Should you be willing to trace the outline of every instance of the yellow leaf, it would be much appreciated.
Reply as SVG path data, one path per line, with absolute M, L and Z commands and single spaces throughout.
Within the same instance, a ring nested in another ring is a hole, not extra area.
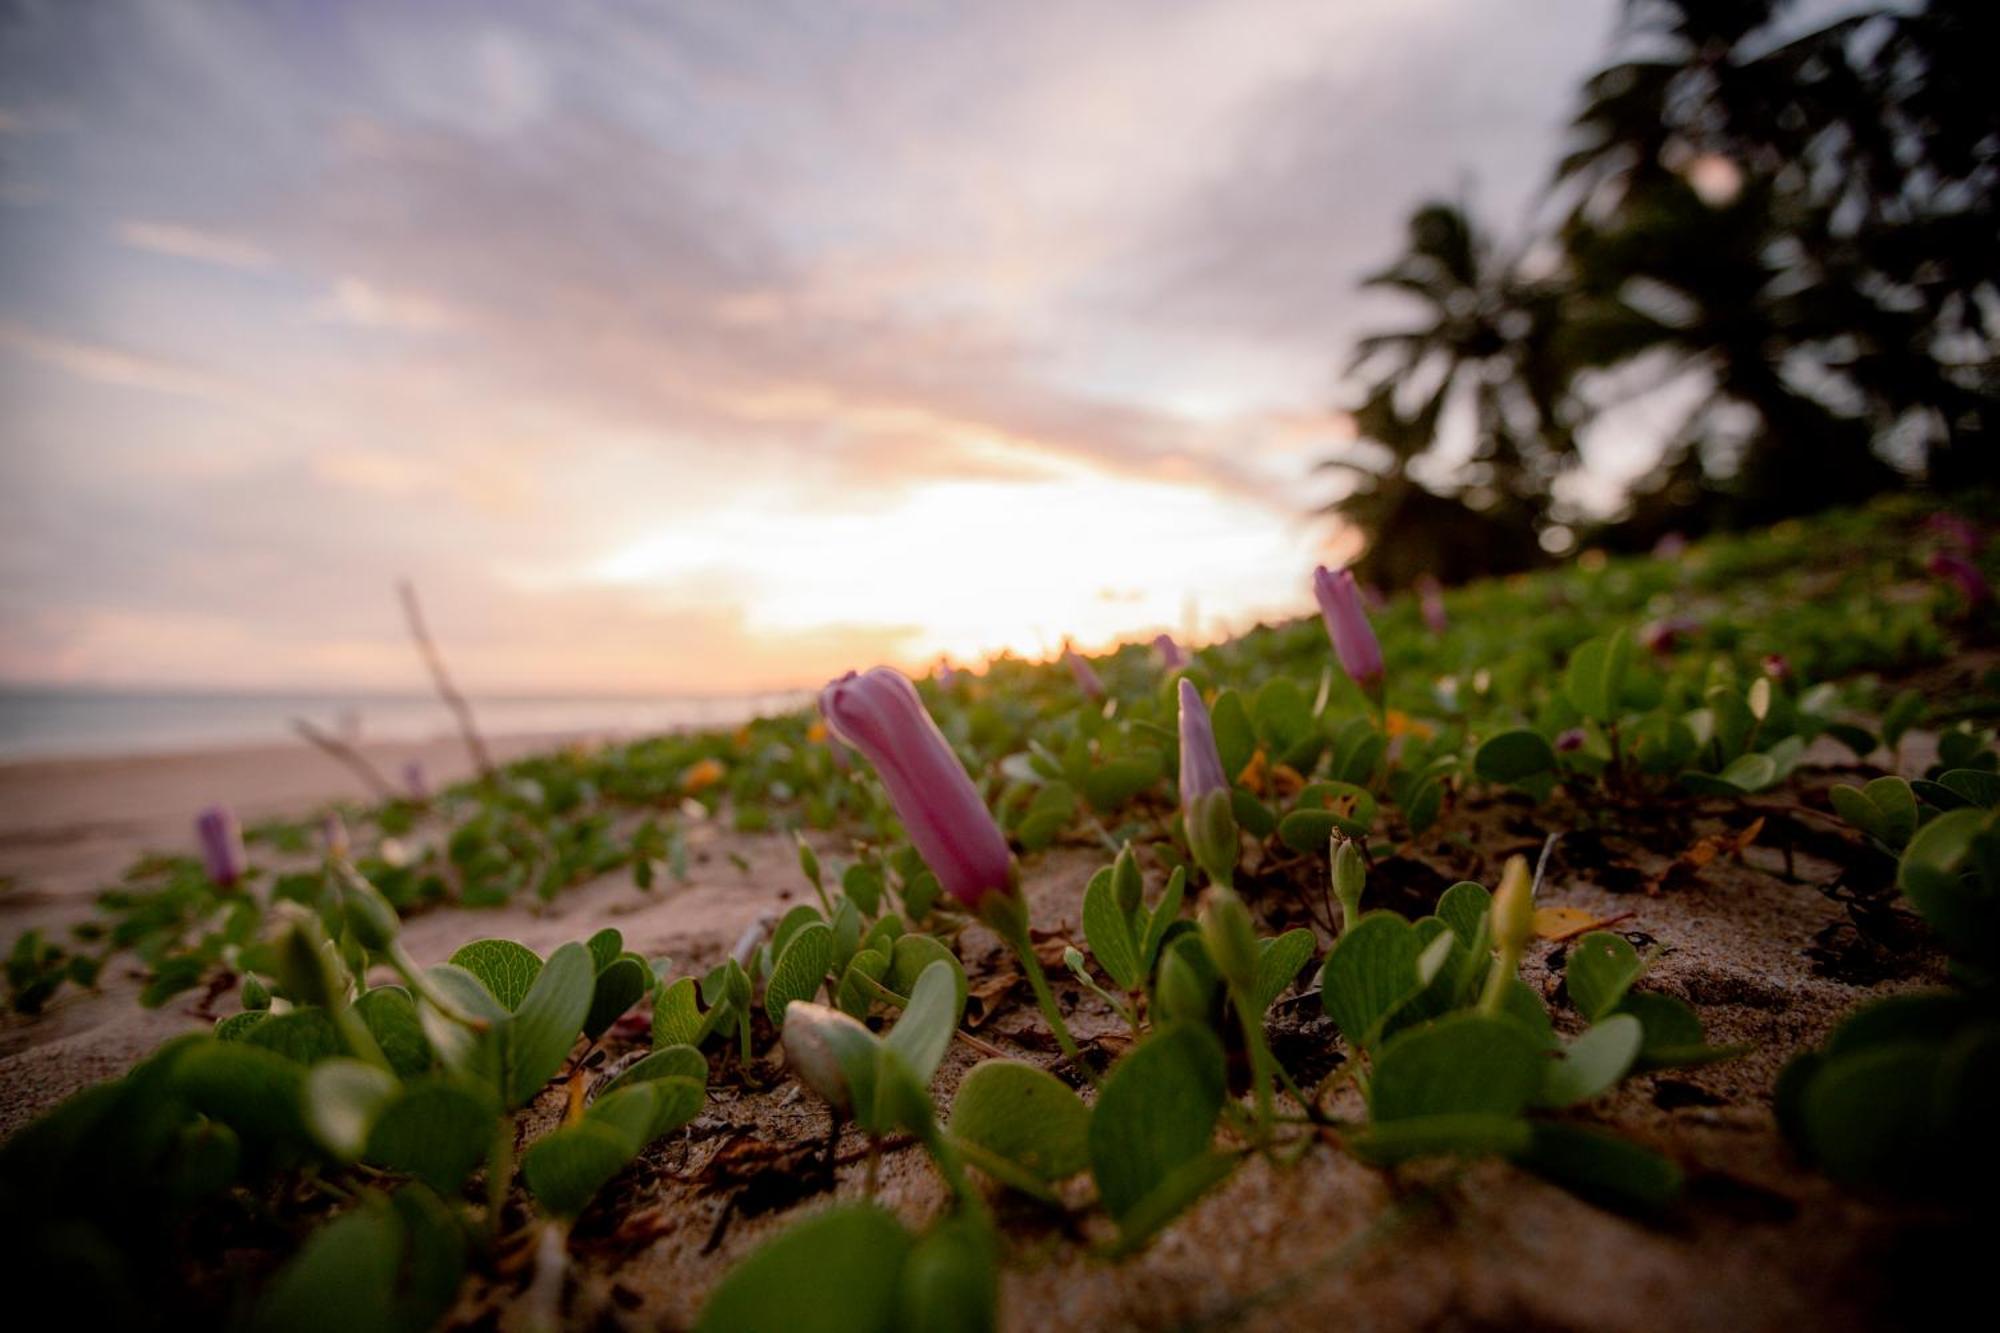
M 1572 932 L 1593 923 L 1596 919 L 1592 913 L 1579 908 L 1564 906 L 1536 907 L 1534 915 L 1534 928 L 1536 935 L 1542 938 L 1552 938 Z

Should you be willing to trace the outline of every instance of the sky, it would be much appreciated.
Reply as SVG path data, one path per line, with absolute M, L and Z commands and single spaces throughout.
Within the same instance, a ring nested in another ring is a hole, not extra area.
M 1609 50 L 1614 0 L 1160 0 L 1148 3 L 391 3 L 0 2 L 0 681 L 221 688 L 421 688 L 392 589 L 411 577 L 462 682 L 475 691 L 722 692 L 809 685 L 848 668 L 1094 647 L 1165 628 L 1199 640 L 1308 607 L 1311 565 L 1342 553 L 1315 464 L 1345 440 L 1343 369 L 1353 337 L 1399 321 L 1397 301 L 1355 285 L 1396 253 L 1414 205 L 1460 195 L 1505 230 L 1531 216 L 1581 79 Z

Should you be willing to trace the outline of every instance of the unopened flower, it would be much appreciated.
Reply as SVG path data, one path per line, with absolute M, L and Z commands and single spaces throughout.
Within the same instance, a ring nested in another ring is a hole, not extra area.
M 211 881 L 222 887 L 233 887 L 245 874 L 247 858 L 239 825 L 231 809 L 225 805 L 215 804 L 200 811 L 196 820 L 196 831 L 205 868 Z
M 1439 581 L 1428 573 L 1419 577 L 1416 583 L 1422 617 L 1428 628 L 1435 634 L 1442 635 L 1448 630 L 1449 622 L 1443 600 L 1443 591 Z
M 952 897 L 976 911 L 994 893 L 1013 895 L 1016 885 L 1011 853 L 967 772 L 929 714 L 911 683 L 892 668 L 878 667 L 863 674 L 850 673 L 824 688 L 818 705 L 832 732 L 867 758 L 877 772 L 918 853 Z
M 1218 751 L 1210 715 L 1192 681 L 1184 677 L 1179 682 L 1180 789 L 1184 824 L 1192 856 L 1217 884 L 1231 883 L 1239 851 L 1239 837 L 1234 815 L 1229 781 Z
M 1583 728 L 1577 727 L 1562 731 L 1555 739 L 1553 748 L 1559 753 L 1571 753 L 1582 749 L 1586 743 L 1587 735 Z
M 1781 654 L 1773 653 L 1765 656 L 1761 663 L 1763 674 L 1779 682 L 1784 682 L 1791 677 L 1792 672 L 1788 659 Z
M 1942 538 L 1946 545 L 1968 554 L 1977 553 L 1983 545 L 1983 539 L 1977 527 L 1968 520 L 1956 514 L 1941 511 L 1931 515 L 1926 521 L 1925 527 Z
M 839 1115 L 852 1115 L 858 1099 L 865 1100 L 872 1089 L 855 1089 L 848 1070 L 863 1070 L 873 1063 L 865 1057 L 878 1041 L 864 1025 L 842 1011 L 809 1001 L 794 1000 L 785 1009 L 781 1035 L 787 1064 L 804 1084 L 823 1097 Z
M 1153 641 L 1153 647 L 1165 671 L 1171 672 L 1183 669 L 1188 665 L 1188 659 L 1186 654 L 1169 633 L 1159 633 Z
M 1663 654 L 1674 651 L 1687 637 L 1702 629 L 1701 622 L 1687 617 L 1666 617 L 1646 624 L 1639 632 L 1640 645 L 1654 654 Z
M 409 800 L 419 803 L 430 801 L 432 791 L 424 764 L 421 760 L 412 758 L 404 764 L 402 772 L 406 794 Z
M 1086 660 L 1065 644 L 1063 656 L 1080 690 L 1091 699 L 1102 699 L 1106 691 L 1101 679 Z
M 1346 674 L 1366 689 L 1380 684 L 1384 674 L 1384 661 L 1380 646 L 1362 604 L 1360 593 L 1351 571 L 1332 572 L 1322 566 L 1315 570 L 1314 591 L 1336 656 Z
M 940 658 L 933 670 L 933 680 L 942 689 L 948 691 L 954 688 L 958 684 L 959 674 L 946 659 Z
M 1932 555 L 1926 567 L 1932 575 L 1954 585 L 1969 604 L 1977 606 L 1993 597 L 1992 589 L 1978 567 L 1959 555 L 1941 551 Z
M 1670 531 L 1660 537 L 1653 548 L 1652 554 L 1655 559 L 1669 560 L 1676 559 L 1685 553 L 1689 544 L 1685 535 L 1677 531 Z

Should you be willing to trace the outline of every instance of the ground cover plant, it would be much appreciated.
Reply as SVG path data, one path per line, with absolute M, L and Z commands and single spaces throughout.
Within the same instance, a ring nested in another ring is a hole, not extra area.
M 683 1306 L 703 1329 L 995 1327 L 1011 1265 L 1030 1262 L 1051 1226 L 1103 1265 L 1129 1264 L 1239 1175 L 1275 1182 L 1334 1158 L 1397 1182 L 1397 1214 L 1451 1199 L 1459 1173 L 1496 1160 L 1642 1226 L 1669 1227 L 1687 1175 L 1675 1156 L 1599 1113 L 1622 1085 L 1753 1055 L 1708 1033 L 1701 1004 L 1652 982 L 1662 950 L 1606 915 L 1549 906 L 1553 883 L 1590 874 L 1649 900 L 1761 845 L 1831 860 L 1866 948 L 1910 957 L 1898 976 L 1944 984 L 1880 998 L 1794 1052 L 1771 1095 L 1799 1159 L 1864 1195 L 1912 1195 L 1949 1216 L 1992 1183 L 2000 953 L 2000 691 L 1980 505 L 1944 523 L 1908 498 L 1648 558 L 1581 557 L 1566 568 L 1376 606 L 1336 572 L 1313 581 L 1324 614 L 1186 653 L 1169 641 L 1046 666 L 1008 659 L 915 682 L 881 669 L 831 683 L 816 708 L 743 726 L 540 757 L 440 793 L 244 831 L 222 810 L 202 814 L 198 855 L 142 861 L 71 938 L 24 933 L 7 956 L 11 1004 L 29 1014 L 121 967 L 143 973 L 142 1003 L 219 1009 L 212 1031 L 174 1039 L 126 1075 L 78 1094 L 0 1147 L 0 1216 L 9 1262 L 64 1290 L 87 1318 L 139 1326 L 205 1317 L 253 1327 L 425 1328 L 501 1306 L 525 1327 L 589 1322 L 576 1296 L 579 1258 L 643 1230 L 628 1197 L 667 1145 L 732 1107 L 809 1108 L 823 1140 L 749 1148 L 703 1170 L 749 1172 L 715 1226 L 812 1199 Z M 621 876 L 634 896 L 663 895 L 688 876 L 696 831 L 717 826 L 796 847 L 791 900 L 700 969 L 637 953 L 608 925 L 542 953 L 481 931 L 479 909 Z M 1040 915 L 1023 875 L 1060 861 L 1077 909 L 1062 922 Z M 464 927 L 448 962 L 421 966 L 404 934 L 442 912 Z M 921 1159 L 937 1190 L 924 1208 L 897 1207 L 889 1164 Z

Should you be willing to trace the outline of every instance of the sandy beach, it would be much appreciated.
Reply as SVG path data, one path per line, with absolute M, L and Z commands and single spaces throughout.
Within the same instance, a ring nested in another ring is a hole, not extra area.
M 1268 1327 L 1276 1320 L 1368 1309 L 1382 1327 L 1432 1326 L 1436 1321 L 1586 1327 L 1865 1325 L 1887 1279 L 1855 1267 L 1896 1225 L 1795 1164 L 1772 1123 L 1768 1090 L 1788 1053 L 1819 1038 L 1858 998 L 1931 980 L 1936 964 L 1920 961 L 1888 978 L 1851 975 L 1842 909 L 1814 887 L 1837 873 L 1805 827 L 1774 814 L 1774 827 L 1740 864 L 1726 860 L 1655 898 L 1596 873 L 1586 857 L 1560 856 L 1546 902 L 1645 933 L 1662 947 L 1652 984 L 1696 1004 L 1715 1041 L 1747 1043 L 1746 1055 L 1728 1063 L 1632 1080 L 1599 1113 L 1676 1158 L 1691 1177 L 1690 1202 L 1671 1228 L 1642 1227 L 1492 1161 L 1471 1171 L 1452 1210 L 1409 1217 L 1386 1248 L 1360 1241 L 1394 1211 L 1380 1176 L 1334 1154 L 1291 1174 L 1247 1169 L 1124 1267 L 1102 1265 L 1077 1241 L 1045 1237 L 1045 1256 L 1006 1275 L 1009 1328 L 1171 1327 L 1226 1311 L 1220 1326 Z M 9 765 L 0 771 L 0 872 L 11 877 L 0 919 L 6 932 L 75 920 L 95 888 L 143 848 L 186 846 L 188 812 L 199 800 L 228 799 L 250 820 L 362 795 L 354 779 L 322 755 L 302 749 Z M 779 912 L 805 892 L 788 836 L 739 836 L 706 821 L 689 827 L 689 880 L 641 892 L 626 874 L 607 875 L 544 904 L 427 912 L 407 922 L 404 938 L 421 962 L 441 961 L 468 938 L 504 934 L 543 951 L 613 923 L 631 947 L 699 973 L 759 914 Z M 690 1133 L 649 1150 L 626 1199 L 654 1237 L 635 1248 L 581 1249 L 577 1309 L 637 1311 L 670 1324 L 691 1318 L 701 1291 L 790 1214 L 725 1219 L 729 1198 L 703 1185 L 712 1156 L 745 1136 L 776 1145 L 818 1143 L 828 1129 L 823 1109 L 805 1100 L 723 1095 Z M 153 1012 L 136 1006 L 137 972 L 129 961 L 107 967 L 99 991 L 64 990 L 39 1017 L 8 1015 L 0 1029 L 0 1136 L 88 1083 L 118 1074 L 165 1037 L 215 1021 L 192 992 Z M 1074 931 L 1084 884 L 1102 853 L 1078 842 L 1026 859 L 1026 888 L 1038 927 Z M 1484 844 L 1531 844 L 1566 814 L 1484 799 L 1460 811 Z M 915 1151 L 900 1149 L 885 1162 L 884 1197 L 910 1216 L 927 1215 L 943 1201 Z M 468 769 L 455 743 L 368 747 L 379 764 L 421 757 L 441 782 Z M 1014 1005 L 981 1030 L 1006 1050 L 1043 1062 L 1034 1016 Z M 975 979 L 1009 972 L 993 941 L 976 927 L 961 944 Z M 1065 997 L 1081 1039 L 1109 1035 L 1116 1023 L 1073 990 Z M 1545 993 L 1554 990 L 1556 946 L 1542 946 L 1525 975 Z M 1443 848 L 1425 858 L 1446 875 L 1493 870 Z M 939 1078 L 946 1098 L 973 1058 L 955 1051 Z M 494 743 L 500 757 L 525 754 L 548 741 L 516 737 Z M 467 1290 L 461 1315 L 504 1292 Z M 840 1171 L 838 1194 L 859 1190 L 858 1166 Z M 844 851 L 840 836 L 816 837 L 824 855 Z

